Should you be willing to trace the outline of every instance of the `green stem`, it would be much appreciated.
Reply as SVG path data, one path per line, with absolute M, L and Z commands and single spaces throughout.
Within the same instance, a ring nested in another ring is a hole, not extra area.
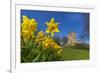
M 33 60 L 33 62 L 37 61 L 37 60 L 40 56 L 40 52 L 37 57 Z

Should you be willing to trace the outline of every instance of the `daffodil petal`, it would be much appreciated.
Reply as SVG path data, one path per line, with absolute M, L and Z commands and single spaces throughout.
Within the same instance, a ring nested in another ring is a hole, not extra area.
M 23 15 L 23 22 L 24 24 L 28 24 L 29 22 L 29 18 L 27 16 Z
M 46 22 L 44 23 L 47 25 L 50 23 Z
M 60 32 L 57 28 L 56 31 L 56 32 Z
M 52 17 L 50 21 L 50 23 L 55 23 L 55 21 L 53 17 Z
M 49 30 L 47 28 L 46 33 L 49 33 Z

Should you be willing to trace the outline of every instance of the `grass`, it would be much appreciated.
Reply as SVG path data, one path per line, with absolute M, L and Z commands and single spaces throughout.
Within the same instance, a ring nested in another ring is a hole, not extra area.
M 63 48 L 64 50 L 62 52 L 62 56 L 65 61 L 68 60 L 88 60 L 89 58 L 89 50 L 79 49 L 67 48 Z

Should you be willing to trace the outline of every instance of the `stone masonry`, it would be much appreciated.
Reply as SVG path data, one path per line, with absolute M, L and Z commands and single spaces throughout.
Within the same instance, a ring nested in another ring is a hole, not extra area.
M 67 45 L 74 46 L 77 42 L 76 37 L 76 33 L 74 32 L 70 32 L 68 35 L 68 40 Z

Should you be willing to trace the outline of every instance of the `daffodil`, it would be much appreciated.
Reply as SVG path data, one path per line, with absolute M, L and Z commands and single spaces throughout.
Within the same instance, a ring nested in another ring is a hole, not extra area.
M 47 39 L 43 41 L 43 45 L 45 48 L 46 49 L 50 48 L 55 50 L 56 52 L 57 50 L 57 54 L 60 54 L 63 49 L 57 44 L 56 43 L 53 39 L 49 38 L 45 38 Z
M 58 49 L 62 48 L 57 44 L 55 42 L 54 48 L 56 49 L 60 48 Z
M 47 39 L 43 41 L 43 46 L 46 48 L 50 48 L 52 46 L 51 42 L 52 44 L 52 40 L 49 38 L 45 38 Z
M 45 36 L 43 32 L 44 31 L 40 31 L 39 33 L 38 31 L 38 36 L 36 37 L 43 38 Z
M 34 18 L 30 19 L 26 16 L 24 15 L 23 14 L 22 20 L 21 29 L 22 35 L 24 39 L 28 39 L 33 35 L 33 31 L 34 33 L 37 29 L 37 23 L 35 19 Z
M 45 47 L 46 48 L 50 48 L 57 49 L 62 48 L 57 44 L 56 43 L 53 39 L 52 39 L 49 37 L 47 37 L 43 42 L 43 43 Z
M 38 34 L 36 38 L 36 42 L 38 43 L 42 43 L 43 40 L 44 42 L 45 38 L 46 38 L 44 33 L 42 32 L 44 31 L 40 31 L 39 33 L 38 31 Z
M 53 37 L 55 32 L 60 32 L 58 28 L 58 24 L 60 23 L 55 23 L 55 22 L 54 18 L 51 18 L 50 22 L 46 22 L 45 24 L 46 24 L 48 28 L 46 29 L 46 33 L 51 33 L 51 34 Z

